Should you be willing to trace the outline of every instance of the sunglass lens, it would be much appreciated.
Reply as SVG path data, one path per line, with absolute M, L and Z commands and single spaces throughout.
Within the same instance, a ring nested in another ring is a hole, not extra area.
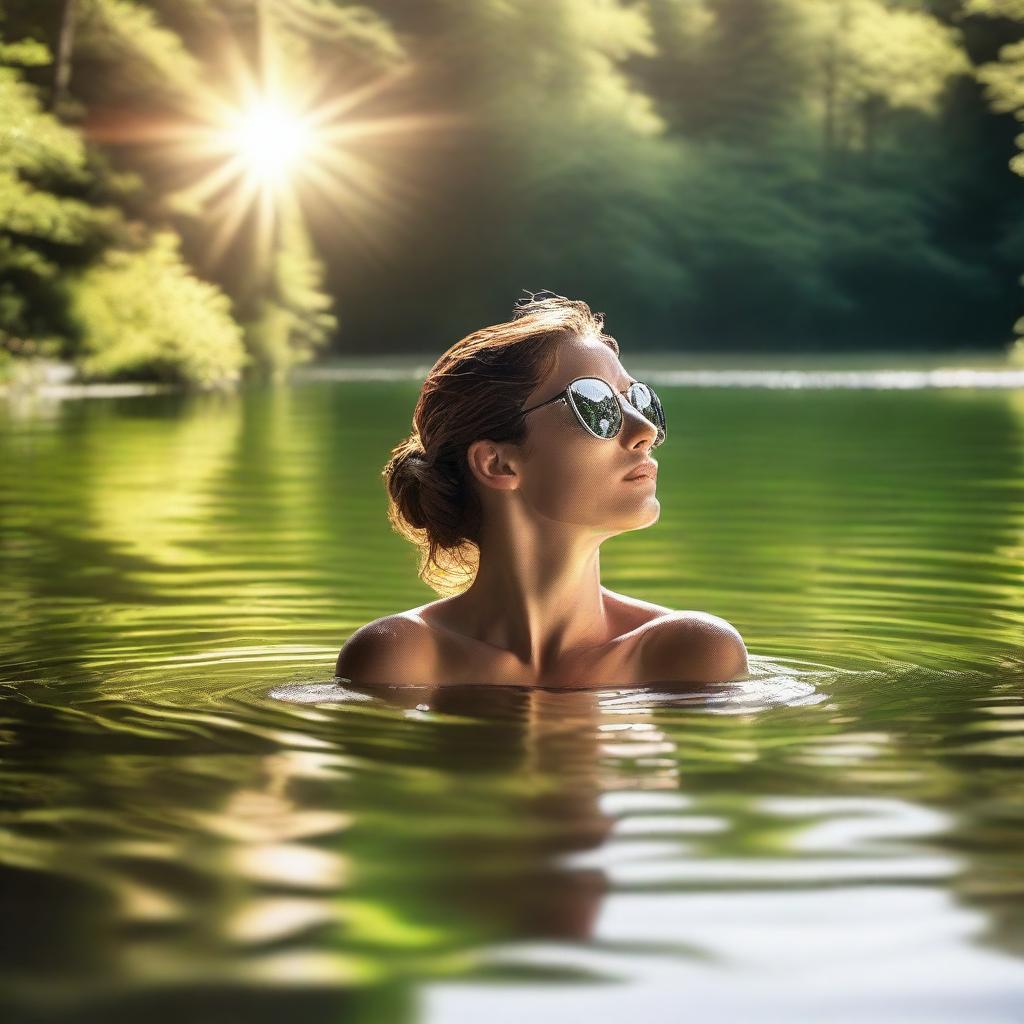
M 570 389 L 570 396 L 578 415 L 586 427 L 598 437 L 609 438 L 616 435 L 621 424 L 622 410 L 618 400 L 608 384 L 598 379 L 584 378 L 573 383 Z
M 666 436 L 666 428 L 664 412 L 661 403 L 657 396 L 649 386 L 638 382 L 631 386 L 628 395 L 631 404 L 658 428 L 658 435 L 652 447 L 656 447 L 664 441 Z

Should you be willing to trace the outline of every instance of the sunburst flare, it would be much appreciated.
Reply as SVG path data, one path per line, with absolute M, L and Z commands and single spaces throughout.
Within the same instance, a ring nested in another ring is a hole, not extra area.
M 392 228 L 409 216 L 422 196 L 417 182 L 390 174 L 373 158 L 372 140 L 388 136 L 402 138 L 461 125 L 463 117 L 445 112 L 358 118 L 358 109 L 414 70 L 411 63 L 394 66 L 376 78 L 340 95 L 323 96 L 328 90 L 324 76 L 285 74 L 282 61 L 270 45 L 260 46 L 261 60 L 254 66 L 230 39 L 221 54 L 227 58 L 226 73 L 196 84 L 175 116 L 133 116 L 112 112 L 93 120 L 87 132 L 96 142 L 146 146 L 174 171 L 179 182 L 186 174 L 192 179 L 172 190 L 172 208 L 204 219 L 210 231 L 206 259 L 215 265 L 246 224 L 255 218 L 255 250 L 251 255 L 258 268 L 269 265 L 278 221 L 285 211 L 300 211 L 307 219 L 326 207 L 343 222 L 345 230 L 372 256 Z

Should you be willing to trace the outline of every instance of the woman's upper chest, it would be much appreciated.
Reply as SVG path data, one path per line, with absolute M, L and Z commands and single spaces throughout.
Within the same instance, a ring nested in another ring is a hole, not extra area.
M 600 645 L 567 652 L 554 663 L 537 672 L 533 666 L 527 665 L 511 652 L 501 650 L 433 622 L 425 621 L 434 638 L 435 672 L 439 683 L 487 683 L 497 685 L 555 686 L 640 685 L 644 682 L 640 655 L 644 638 L 658 615 L 629 613 L 615 619 L 612 639 Z

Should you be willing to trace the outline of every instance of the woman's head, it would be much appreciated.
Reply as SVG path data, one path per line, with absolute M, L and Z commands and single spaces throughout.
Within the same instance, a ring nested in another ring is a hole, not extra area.
M 509 322 L 480 329 L 457 342 L 438 359 L 426 377 L 413 416 L 411 435 L 394 448 L 383 473 L 389 496 L 389 518 L 395 530 L 420 547 L 419 576 L 440 594 L 459 592 L 471 583 L 478 564 L 481 533 L 489 509 L 516 491 L 532 516 L 589 529 L 606 536 L 655 522 L 659 507 L 650 485 L 622 484 L 622 477 L 645 456 L 657 433 L 653 425 L 627 406 L 619 435 L 612 440 L 598 439 L 581 428 L 565 402 L 554 402 L 524 416 L 520 411 L 551 398 L 573 378 L 590 374 L 605 378 L 616 391 L 625 391 L 629 378 L 618 361 L 618 343 L 603 331 L 603 314 L 592 312 L 585 302 L 554 295 L 522 302 Z

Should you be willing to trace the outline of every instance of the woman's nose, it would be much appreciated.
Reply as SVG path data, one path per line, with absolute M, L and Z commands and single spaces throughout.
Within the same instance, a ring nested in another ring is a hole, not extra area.
M 652 446 L 658 435 L 658 427 L 647 417 L 637 410 L 625 396 L 619 394 L 619 399 L 623 409 L 624 420 L 623 425 L 623 432 L 633 445 L 635 436 L 639 433 L 650 436 Z M 643 427 L 642 432 L 637 428 Z

